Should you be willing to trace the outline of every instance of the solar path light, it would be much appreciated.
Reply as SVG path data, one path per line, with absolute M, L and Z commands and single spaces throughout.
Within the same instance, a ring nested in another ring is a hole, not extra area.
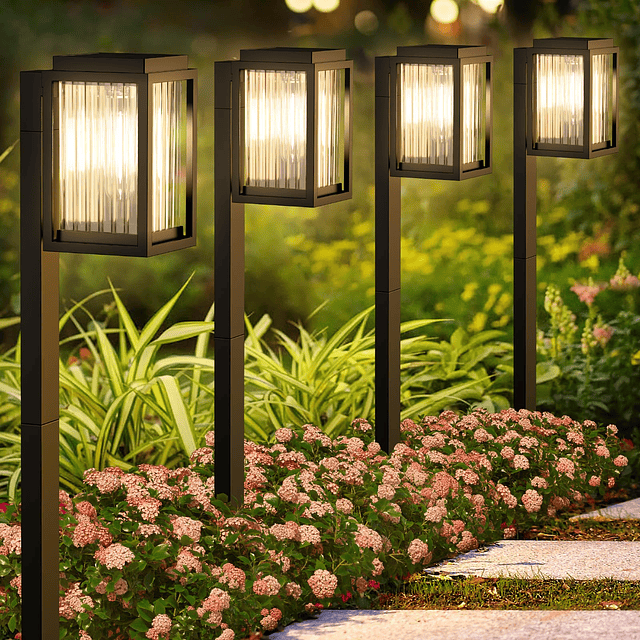
M 400 286 L 401 206 L 400 177 L 462 180 L 490 173 L 492 151 L 491 56 L 487 55 L 486 47 L 447 45 L 397 47 L 397 56 L 376 57 L 375 154 L 375 202 L 376 220 L 375 379 L 376 401 L 375 438 L 385 452 L 391 452 L 400 439 Z
M 59 262 L 58 252 L 136 256 L 150 256 L 195 245 L 196 106 L 197 70 L 188 68 L 187 56 L 101 53 L 91 55 L 53 56 L 53 70 L 21 72 L 20 94 L 21 128 L 21 213 L 20 217 L 21 333 L 22 596 L 22 633 L 25 640 L 59 639 Z
M 244 202 L 291 206 L 314 207 L 351 198 L 352 61 L 345 59 L 345 50 L 285 48 L 241 50 L 239 60 L 215 62 L 215 273 L 214 278 L 215 314 L 215 450 L 214 467 L 216 494 L 224 494 L 239 505 L 244 503 Z
M 533 47 L 514 49 L 514 357 L 514 408 L 536 410 L 536 156 L 549 156 L 573 158 L 592 158 L 617 152 L 618 104 L 618 48 L 613 46 L 613 39 L 573 38 L 535 39 Z

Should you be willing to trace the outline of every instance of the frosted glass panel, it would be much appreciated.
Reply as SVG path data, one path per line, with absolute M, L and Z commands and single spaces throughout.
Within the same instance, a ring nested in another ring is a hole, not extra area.
M 453 166 L 453 110 L 454 96 L 453 67 L 449 65 L 409 64 L 399 64 L 399 97 L 398 112 L 399 116 L 398 149 L 399 162 Z
M 243 71 L 245 108 L 244 123 L 244 182 L 245 186 L 291 189 L 306 189 L 307 102 L 307 73 L 302 71 L 270 70 L 248 70 Z
M 184 225 L 186 202 L 186 89 L 184 81 L 159 82 L 152 85 L 153 138 L 152 151 L 152 231 L 159 231 Z
M 323 187 L 343 183 L 344 149 L 344 125 L 345 119 L 344 106 L 344 70 L 338 69 L 319 71 L 318 82 L 318 155 L 317 164 L 318 186 Z
M 60 81 L 58 85 L 58 102 L 54 117 L 54 127 L 59 127 L 58 172 L 56 177 L 59 227 L 68 230 L 135 234 L 137 230 L 138 142 L 138 97 L 136 84 L 79 82 Z
M 580 146 L 584 145 L 584 58 L 580 55 L 535 54 L 534 59 L 534 89 L 533 93 L 534 107 L 534 143 L 558 144 Z
M 612 91 L 613 75 L 612 54 L 599 54 L 593 56 L 592 61 L 592 144 L 599 144 L 611 141 L 613 136 L 612 131 Z
M 486 77 L 484 64 L 462 65 L 463 85 L 462 105 L 463 119 L 463 164 L 485 161 L 485 139 Z

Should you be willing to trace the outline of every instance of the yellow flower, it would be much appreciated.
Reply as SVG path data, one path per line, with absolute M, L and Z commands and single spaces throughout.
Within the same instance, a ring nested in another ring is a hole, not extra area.
M 486 324 L 487 320 L 487 314 L 483 312 L 477 312 L 472 321 L 468 326 L 468 331 L 471 333 L 475 333 L 479 332 L 483 330 Z

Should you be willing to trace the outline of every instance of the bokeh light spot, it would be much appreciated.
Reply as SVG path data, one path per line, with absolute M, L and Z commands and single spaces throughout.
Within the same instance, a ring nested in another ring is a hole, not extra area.
M 285 0 L 288 8 L 292 11 L 298 13 L 303 13 L 309 11 L 313 5 L 313 0 Z
M 354 25 L 358 31 L 366 35 L 372 35 L 378 29 L 379 23 L 378 19 L 375 13 L 369 10 L 364 10 L 357 13 L 354 19 Z
M 328 13 L 333 11 L 337 9 L 340 3 L 340 0 L 312 0 L 312 3 L 317 10 L 321 12 Z
M 497 12 L 499 8 L 504 4 L 504 0 L 477 0 L 477 4 L 486 12 L 492 14 Z
M 459 10 L 457 3 L 453 0 L 434 0 L 431 5 L 430 12 L 433 19 L 442 24 L 451 24 L 458 18 Z

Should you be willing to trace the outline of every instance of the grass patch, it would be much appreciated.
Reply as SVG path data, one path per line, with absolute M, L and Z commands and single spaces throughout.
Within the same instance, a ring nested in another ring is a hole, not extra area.
M 567 580 L 430 576 L 415 576 L 397 593 L 379 594 L 379 609 L 540 609 L 565 610 L 640 609 L 640 581 L 619 581 L 611 579 L 581 581 L 572 579 Z
M 395 591 L 381 593 L 372 609 L 402 610 L 455 609 L 523 609 L 578 610 L 600 610 L 605 609 L 640 610 L 640 581 L 552 579 L 491 578 L 462 576 L 439 576 L 415 574 Z M 540 540 L 617 541 L 640 541 L 640 520 L 607 520 L 600 518 L 570 521 L 572 516 L 629 500 L 639 496 L 622 489 L 606 493 L 606 497 L 583 505 L 573 505 L 561 516 L 517 534 L 518 539 Z

